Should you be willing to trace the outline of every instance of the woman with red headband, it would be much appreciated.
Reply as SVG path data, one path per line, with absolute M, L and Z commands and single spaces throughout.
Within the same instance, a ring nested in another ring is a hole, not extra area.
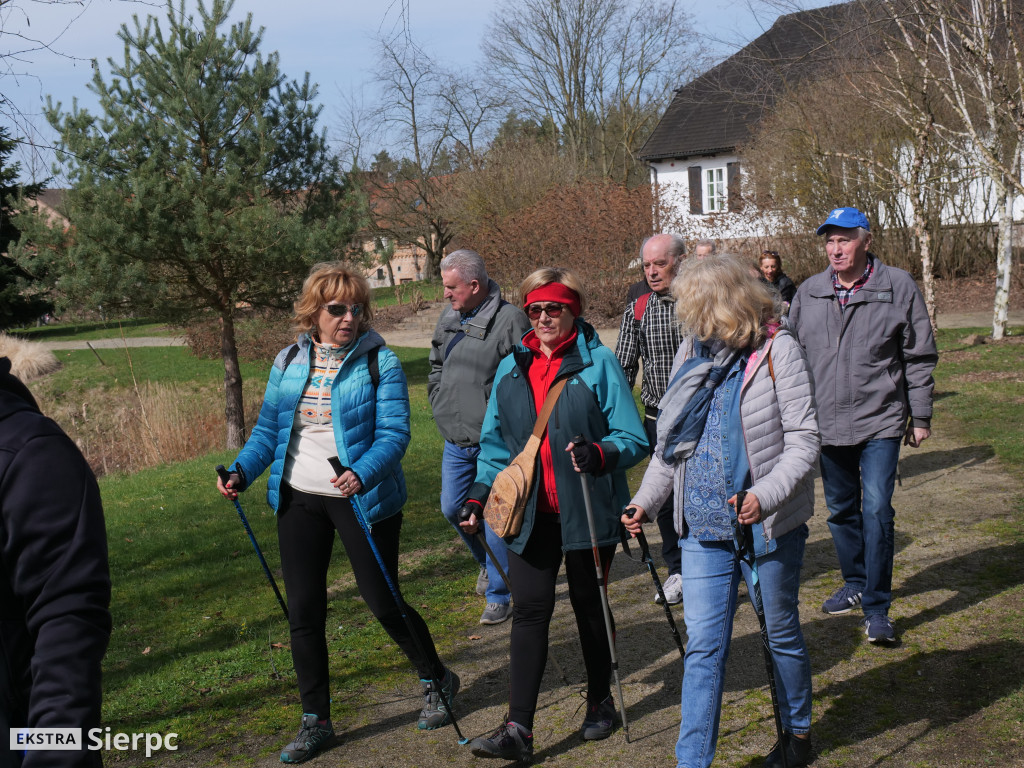
M 559 380 L 566 379 L 544 433 L 533 485 L 519 535 L 507 538 L 513 611 L 510 658 L 510 704 L 502 725 L 489 737 L 472 741 L 474 755 L 521 761 L 532 760 L 534 714 L 547 655 L 549 627 L 554 608 L 556 578 L 564 556 L 570 601 L 576 617 L 588 680 L 587 709 L 580 733 L 584 740 L 604 739 L 612 733 L 616 716 L 610 689 L 611 661 L 580 478 L 583 472 L 589 484 L 602 567 L 606 576 L 619 538 L 619 513 L 630 498 L 625 471 L 647 456 L 647 441 L 630 388 L 613 352 L 602 345 L 593 328 L 581 318 L 584 292 L 577 278 L 567 270 L 543 267 L 527 277 L 519 289 L 532 326 L 514 352 L 503 360 L 497 370 L 482 429 L 476 482 L 469 492 L 467 530 L 474 533 L 495 476 L 524 448 L 550 388 Z M 587 442 L 573 448 L 572 439 L 582 433 Z

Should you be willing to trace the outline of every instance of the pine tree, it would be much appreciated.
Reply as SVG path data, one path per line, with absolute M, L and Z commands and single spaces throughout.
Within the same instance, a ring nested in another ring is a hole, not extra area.
M 45 299 L 27 290 L 31 277 L 6 256 L 12 243 L 17 241 L 21 234 L 13 222 L 19 200 L 23 195 L 26 200 L 35 198 L 41 190 L 41 184 L 22 185 L 18 182 L 20 163 L 9 163 L 9 158 L 17 146 L 17 141 L 10 137 L 8 129 L 0 127 L 0 329 L 5 329 L 29 323 L 51 309 L 52 305 Z
M 119 36 L 126 46 L 123 64 L 112 61 L 109 83 L 98 70 L 89 88 L 97 94 L 103 114 L 96 117 L 74 105 L 70 114 L 51 104 L 46 116 L 60 134 L 58 149 L 72 182 L 65 207 L 70 224 L 67 234 L 33 229 L 33 248 L 20 248 L 20 259 L 59 286 L 62 295 L 85 306 L 132 309 L 179 322 L 211 312 L 220 319 L 229 447 L 238 447 L 244 440 L 242 392 L 234 329 L 236 307 L 243 303 L 258 307 L 289 307 L 312 263 L 341 258 L 355 228 L 336 161 L 316 123 L 321 110 L 309 80 L 288 82 L 279 71 L 277 54 L 260 55 L 262 29 L 253 30 L 251 15 L 221 33 L 233 3 L 229 0 L 213 0 L 209 8 L 200 0 L 195 20 L 182 2 L 168 5 L 165 30 L 154 16 L 121 28 Z

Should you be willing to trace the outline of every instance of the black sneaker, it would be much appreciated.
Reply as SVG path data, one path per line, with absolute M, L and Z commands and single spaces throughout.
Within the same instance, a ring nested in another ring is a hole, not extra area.
M 471 751 L 476 757 L 496 758 L 523 763 L 531 763 L 533 756 L 533 734 L 519 724 L 510 721 L 503 724 L 488 738 L 476 738 L 470 744 Z
M 434 681 L 421 679 L 420 683 L 425 700 L 424 706 L 420 713 L 418 724 L 418 728 L 422 730 L 432 730 L 445 726 L 451 722 L 451 716 L 436 688 Z M 444 698 L 448 706 L 454 709 L 454 699 L 460 688 L 460 679 L 457 674 L 447 668 L 441 683 L 443 687 Z
M 805 739 L 796 737 L 787 732 L 783 734 L 786 752 L 786 765 L 790 768 L 803 768 L 811 762 L 813 750 L 810 737 Z M 777 741 L 766 757 L 765 768 L 783 768 L 783 758 L 779 743 Z
M 317 754 L 333 742 L 335 735 L 331 721 L 327 720 L 325 725 L 320 725 L 316 714 L 303 714 L 300 730 L 296 738 L 283 749 L 280 755 L 281 762 L 292 764 L 304 762 Z
M 613 731 L 616 717 L 613 699 L 610 695 L 603 701 L 595 705 L 587 704 L 587 713 L 581 728 L 581 735 L 584 740 L 601 740 L 609 737 Z

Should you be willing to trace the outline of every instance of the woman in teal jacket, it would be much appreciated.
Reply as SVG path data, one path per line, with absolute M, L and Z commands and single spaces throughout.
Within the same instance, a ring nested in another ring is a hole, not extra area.
M 556 578 L 564 556 L 570 599 L 577 621 L 588 679 L 587 712 L 580 732 L 584 740 L 606 739 L 613 729 L 615 712 L 610 690 L 611 661 L 580 478 L 589 483 L 601 562 L 606 577 L 620 532 L 619 514 L 629 499 L 625 470 L 647 456 L 647 440 L 632 394 L 615 354 L 601 344 L 593 328 L 581 319 L 584 293 L 576 277 L 566 270 L 543 268 L 526 277 L 519 291 L 533 328 L 524 335 L 520 346 L 499 364 L 483 424 L 476 482 L 469 493 L 467 530 L 474 531 L 495 476 L 525 447 L 550 387 L 563 378 L 566 383 L 554 407 L 541 446 L 535 479 L 519 534 L 507 539 L 513 610 L 510 659 L 510 705 L 505 722 L 488 738 L 475 739 L 471 746 L 476 756 L 528 761 L 532 756 L 534 713 L 547 654 L 549 626 L 554 607 Z M 582 433 L 587 442 L 573 449 L 572 439 Z
M 274 362 L 257 425 L 232 466 L 228 485 L 218 482 L 221 493 L 232 499 L 269 467 L 267 499 L 277 515 L 283 574 L 290 606 L 289 615 L 292 653 L 304 711 L 298 736 L 281 751 L 281 762 L 296 763 L 310 758 L 334 740 L 330 714 L 329 669 L 325 632 L 327 575 L 336 530 L 351 563 L 359 592 L 376 618 L 417 669 L 425 701 L 418 724 L 421 729 L 439 728 L 451 721 L 443 701 L 451 703 L 459 688 L 459 677 L 442 665 L 424 621 L 409 604 L 398 605 L 353 510 L 358 510 L 366 520 L 393 584 L 397 584 L 401 508 L 408 497 L 400 463 L 410 439 L 410 410 L 406 380 L 399 361 L 369 324 L 372 317 L 368 281 L 338 264 L 321 264 L 313 268 L 294 307 L 298 341 L 280 352 Z M 346 469 L 337 477 L 327 460 L 335 455 Z M 447 696 L 441 698 L 434 681 L 439 681 Z

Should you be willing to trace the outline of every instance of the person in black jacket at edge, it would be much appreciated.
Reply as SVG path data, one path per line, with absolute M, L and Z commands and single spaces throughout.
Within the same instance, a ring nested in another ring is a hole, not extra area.
M 101 664 L 111 633 L 110 584 L 105 525 L 98 486 L 92 472 L 79 450 L 55 422 L 43 416 L 29 390 L 11 373 L 10 359 L 0 356 L 0 739 L 8 741 L 11 728 L 81 728 L 82 751 L 0 749 L 0 768 L 102 766 L 101 751 L 85 749 L 88 729 L 100 727 L 101 705 Z

